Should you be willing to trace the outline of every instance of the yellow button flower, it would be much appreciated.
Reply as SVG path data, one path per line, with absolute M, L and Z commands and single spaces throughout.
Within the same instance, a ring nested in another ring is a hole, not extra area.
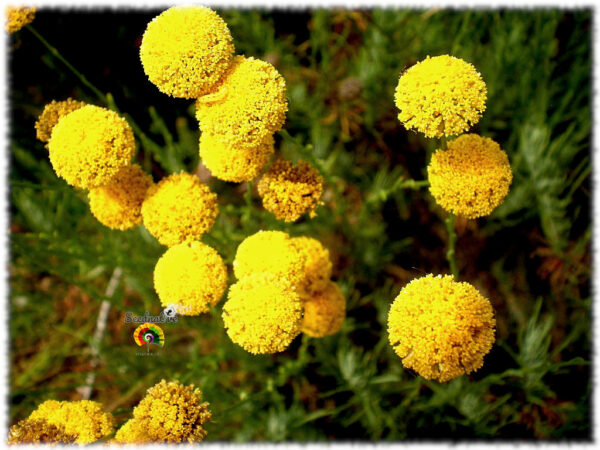
M 302 318 L 302 302 L 291 284 L 286 280 L 268 272 L 251 274 L 243 278 L 229 288 L 228 301 L 224 304 L 222 316 L 227 333 L 233 342 L 239 345 L 247 351 L 253 354 L 269 354 L 284 351 L 300 332 L 300 326 Z
M 133 133 L 127 122 L 112 111 L 92 105 L 86 105 L 62 117 L 53 129 L 48 145 L 50 160 L 55 172 L 73 186 L 86 189 L 107 185 L 115 175 L 125 166 L 129 165 L 135 150 L 135 143 Z
M 258 145 L 253 147 L 230 147 L 222 143 L 219 138 L 204 132 L 200 138 L 200 156 L 204 164 L 214 176 L 224 181 L 233 182 L 240 182 L 249 181 L 255 178 L 262 170 L 274 152 L 274 140 L 272 135 L 268 135 L 265 140 Z
M 316 239 L 308 237 L 297 237 L 292 239 L 292 243 L 296 248 L 304 257 L 305 261 L 303 269 L 303 278 L 298 287 L 298 291 L 303 295 L 307 295 L 324 290 L 329 283 L 332 271 L 332 263 L 329 256 L 329 251 Z
M 67 434 L 62 426 L 52 425 L 46 421 L 41 419 L 31 420 L 33 419 L 25 419 L 18 422 L 17 424 L 10 427 L 7 443 L 10 445 L 17 444 L 61 443 L 70 444 L 75 443 L 78 434 Z
M 484 110 L 487 97 L 487 87 L 474 66 L 461 59 L 447 55 L 429 57 L 406 70 L 401 76 L 395 92 L 395 102 L 400 111 L 398 117 L 408 130 L 414 129 L 425 134 L 425 136 L 437 138 L 459 134 L 466 131 L 473 125 L 478 122 Z
M 133 414 L 135 422 L 131 423 L 127 428 L 120 433 L 119 439 L 138 439 L 140 432 L 140 428 L 145 431 L 148 440 L 143 442 L 150 442 L 177 443 L 182 442 L 193 443 L 202 441 L 207 433 L 203 426 L 207 422 L 211 420 L 211 413 L 208 409 L 209 403 L 202 401 L 202 392 L 193 385 L 184 385 L 177 381 L 168 382 L 161 380 L 160 382 L 148 390 L 146 395 L 134 409 Z
M 145 173 L 139 165 L 135 164 L 122 168 L 112 179 L 110 183 L 104 186 L 92 189 L 88 192 L 90 210 L 100 223 L 112 229 L 124 230 L 136 227 L 142 222 L 141 207 L 147 191 L 153 184 L 151 176 Z
M 459 137 L 449 142 L 447 150 L 437 150 L 432 156 L 428 169 L 428 176 L 430 184 L 430 191 L 437 203 L 447 211 L 469 219 L 490 215 L 494 209 L 501 204 L 508 193 L 512 178 L 512 173 L 507 154 L 500 147 L 496 142 L 490 139 L 473 134 L 467 134 Z
M 183 172 L 179 174 L 172 174 L 148 189 L 141 211 L 144 225 L 152 235 L 158 239 L 161 244 L 168 246 L 172 246 L 182 242 L 199 240 L 201 236 L 211 229 L 218 214 L 217 196 L 194 175 Z
M 112 414 L 104 412 L 101 404 L 93 401 L 84 400 L 80 401 L 62 401 L 48 400 L 38 406 L 36 410 L 32 412 L 28 419 L 33 420 L 44 420 L 50 425 L 58 427 L 67 435 L 77 435 L 75 442 L 79 444 L 88 444 L 96 441 L 113 433 L 114 427 L 114 419 Z
M 156 264 L 154 272 L 154 286 L 163 306 L 175 305 L 180 314 L 192 316 L 207 312 L 210 306 L 216 305 L 222 297 L 227 285 L 227 269 L 222 259 L 215 250 L 201 242 L 182 243 L 169 248 L 161 257 Z
M 168 9 L 152 20 L 148 25 L 143 37 L 140 49 L 140 57 L 144 70 L 150 81 L 158 87 L 161 92 L 178 98 L 197 98 L 211 92 L 230 66 L 234 52 L 231 34 L 225 22 L 211 9 L 200 6 L 177 6 Z
M 30 23 L 34 20 L 36 11 L 37 9 L 34 7 L 10 7 L 10 6 L 5 9 L 6 15 L 6 22 L 5 27 L 6 31 L 10 34 L 14 33 L 20 30 L 21 28 Z
M 258 184 L 258 192 L 262 198 L 263 206 L 275 215 L 277 219 L 291 222 L 295 221 L 305 213 L 309 213 L 311 217 L 315 216 L 314 210 L 320 204 L 323 191 L 323 179 L 317 170 L 304 161 L 299 161 L 296 167 L 290 161 L 279 159 L 273 163 L 269 169 L 261 178 Z
M 412 369 L 425 378 L 444 382 L 479 369 L 483 364 L 483 358 L 490 350 L 495 340 L 495 321 L 492 306 L 473 286 L 465 282 L 455 282 L 452 276 L 435 276 L 431 274 L 412 281 L 404 287 L 391 306 L 388 318 L 389 341 L 406 368 Z
M 304 312 L 301 331 L 312 337 L 318 338 L 331 335 L 337 333 L 342 327 L 346 314 L 346 300 L 336 283 L 329 280 L 324 289 L 316 293 L 300 296 L 303 302 Z
M 237 278 L 241 279 L 252 274 L 268 272 L 288 281 L 295 286 L 303 279 L 304 273 L 305 255 L 301 254 L 295 246 L 287 233 L 279 231 L 260 231 L 242 241 L 238 247 L 233 264 L 234 272 Z
M 59 120 L 67 114 L 80 108 L 86 105 L 86 103 L 69 98 L 64 101 L 56 101 L 54 100 L 45 106 L 41 114 L 35 124 L 37 138 L 43 142 L 48 142 L 51 136 L 52 130 Z
M 263 143 L 268 136 L 281 129 L 285 121 L 285 115 L 287 111 L 287 103 L 284 79 L 271 64 L 251 57 L 236 56 L 229 72 L 221 85 L 215 93 L 197 100 L 196 105 L 196 116 L 199 121 L 202 132 L 210 134 L 220 139 L 223 144 L 231 148 L 248 147 L 255 147 Z

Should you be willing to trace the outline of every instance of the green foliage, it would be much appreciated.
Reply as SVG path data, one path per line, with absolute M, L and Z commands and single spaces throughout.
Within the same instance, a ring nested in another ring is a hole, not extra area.
M 340 333 L 319 340 L 300 335 L 283 354 L 252 356 L 231 342 L 223 328 L 220 303 L 207 314 L 164 325 L 166 344 L 159 357 L 136 357 L 131 327 L 123 322 L 125 312 L 158 314 L 162 309 L 151 284 L 154 265 L 164 250 L 143 227 L 122 233 L 105 228 L 90 215 L 86 193 L 71 188 L 53 173 L 43 144 L 34 139 L 33 123 L 47 101 L 73 96 L 122 111 L 134 128 L 139 150 L 138 161 L 157 180 L 168 173 L 197 170 L 199 134 L 192 103 L 166 98 L 146 81 L 144 87 L 118 79 L 118 87 L 100 73 L 85 73 L 107 95 L 96 99 L 85 85 L 63 87 L 76 78 L 25 29 L 9 66 L 15 80 L 11 89 L 10 248 L 11 424 L 22 418 L 46 398 L 75 399 L 90 370 L 90 345 L 108 280 L 117 266 L 124 273 L 111 305 L 93 396 L 124 422 L 147 388 L 164 378 L 199 385 L 214 414 L 207 439 L 245 442 L 254 440 L 291 441 L 439 439 L 590 439 L 590 227 L 588 214 L 591 52 L 589 11 L 475 11 L 374 9 L 370 11 L 319 10 L 286 14 L 252 10 L 221 10 L 234 36 L 237 53 L 270 60 L 285 77 L 290 108 L 285 127 L 276 137 L 278 153 L 287 158 L 309 160 L 326 178 L 325 205 L 317 208 L 317 217 L 286 225 L 264 210 L 251 184 L 236 185 L 209 178 L 208 185 L 219 195 L 220 215 L 204 241 L 215 248 L 230 266 L 240 241 L 262 228 L 319 238 L 332 252 L 335 278 L 348 301 L 348 316 Z M 447 273 L 444 215 L 426 189 L 426 164 L 437 143 L 402 129 L 392 98 L 401 72 L 425 56 L 449 53 L 474 63 L 488 86 L 487 111 L 473 131 L 497 140 L 509 155 L 514 176 L 509 196 L 490 218 L 457 223 L 456 255 L 462 280 L 472 282 L 493 304 L 498 325 L 496 344 L 479 371 L 443 384 L 425 380 L 405 368 L 387 341 L 387 316 L 391 302 L 409 280 L 427 273 Z M 133 44 L 147 23 L 124 11 L 100 22 L 123 41 L 104 63 L 109 70 L 140 71 Z M 34 22 L 51 44 L 59 37 L 54 16 L 40 13 Z M 94 13 L 77 16 L 63 12 L 67 25 L 95 26 Z M 350 77 L 362 86 L 354 98 L 342 97 L 339 86 Z M 90 62 L 67 46 L 60 49 L 78 69 Z

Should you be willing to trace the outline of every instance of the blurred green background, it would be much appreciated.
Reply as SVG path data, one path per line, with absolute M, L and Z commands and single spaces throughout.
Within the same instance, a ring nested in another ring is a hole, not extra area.
M 45 146 L 35 138 L 34 123 L 46 103 L 71 97 L 106 107 L 26 28 L 11 36 L 9 43 L 10 161 L 10 424 L 16 423 L 45 399 L 80 399 L 79 391 L 92 367 L 90 348 L 101 301 L 114 268 L 121 267 L 124 274 L 112 300 L 92 397 L 125 421 L 147 388 L 164 378 L 199 385 L 214 414 L 206 439 L 228 441 L 458 439 L 590 439 L 590 353 L 591 343 L 590 242 L 591 10 L 323 10 L 301 11 L 219 10 L 233 33 L 237 53 L 266 59 L 285 76 L 290 107 L 285 128 L 297 141 L 277 139 L 278 152 L 288 158 L 308 160 L 320 169 L 328 185 L 317 217 L 285 225 L 263 209 L 255 192 L 248 196 L 247 185 L 219 182 L 198 165 L 198 126 L 193 116 L 193 102 L 165 96 L 144 77 L 138 54 L 142 32 L 159 10 L 42 10 L 31 25 L 102 92 L 111 94 L 119 109 L 138 125 L 138 159 L 155 180 L 180 169 L 198 173 L 219 196 L 220 216 L 206 239 L 230 264 L 240 240 L 260 229 L 276 229 L 320 239 L 332 252 L 334 276 L 348 300 L 348 318 L 339 334 L 317 340 L 300 335 L 282 355 L 252 356 L 232 343 L 224 331 L 220 311 L 223 301 L 209 314 L 164 325 L 166 345 L 158 357 L 134 357 L 133 326 L 123 322 L 125 312 L 158 314 L 162 309 L 151 284 L 154 265 L 164 250 L 143 227 L 127 232 L 107 230 L 90 215 L 86 192 L 74 190 L 52 172 Z M 387 341 L 387 314 L 391 303 L 405 283 L 427 273 L 447 273 L 445 215 L 426 190 L 399 189 L 399 179 L 426 177 L 426 166 L 436 142 L 405 130 L 398 120 L 392 97 L 401 72 L 424 57 L 448 53 L 474 63 L 488 86 L 487 110 L 473 131 L 495 139 L 509 155 L 515 179 L 505 203 L 486 219 L 457 221 L 457 255 L 461 281 L 471 282 L 492 302 L 497 318 L 497 341 L 480 371 L 444 384 L 430 382 L 405 369 Z

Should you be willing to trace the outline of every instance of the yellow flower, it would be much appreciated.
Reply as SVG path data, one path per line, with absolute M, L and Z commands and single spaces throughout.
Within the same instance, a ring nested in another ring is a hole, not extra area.
M 255 178 L 262 170 L 274 152 L 274 140 L 272 135 L 268 135 L 264 141 L 258 145 L 253 147 L 231 147 L 223 144 L 219 138 L 205 132 L 201 134 L 200 141 L 200 156 L 205 166 L 209 169 L 213 176 L 225 181 L 232 182 L 240 182 L 249 181 Z
M 304 213 L 309 212 L 311 217 L 315 215 L 314 210 L 320 204 L 323 191 L 323 179 L 319 172 L 303 161 L 299 161 L 295 168 L 290 161 L 279 159 L 273 163 L 267 172 L 263 175 L 258 184 L 258 192 L 262 198 L 263 206 L 275 215 L 277 219 L 292 222 L 301 217 Z
M 459 137 L 449 142 L 447 150 L 437 150 L 432 156 L 428 169 L 428 176 L 430 184 L 430 191 L 438 204 L 448 211 L 460 216 L 470 219 L 488 215 L 502 202 L 508 193 L 512 178 L 512 173 L 508 158 L 506 154 L 495 141 L 473 134 L 467 134 Z
M 154 272 L 154 286 L 163 306 L 175 305 L 180 314 L 192 316 L 207 312 L 210 306 L 216 305 L 222 297 L 227 285 L 227 270 L 222 259 L 214 249 L 200 242 L 182 243 L 169 248 L 157 262 Z
M 202 132 L 210 134 L 220 139 L 223 144 L 229 148 L 250 147 L 255 147 L 263 143 L 268 136 L 281 129 L 285 121 L 285 116 L 287 109 L 287 101 L 285 91 L 285 82 L 283 78 L 273 66 L 266 62 L 251 57 L 235 56 L 230 70 L 224 79 L 222 84 L 215 93 L 199 99 L 196 103 L 196 116 L 199 121 Z
M 207 422 L 211 420 L 211 413 L 208 409 L 209 403 L 202 401 L 202 392 L 193 385 L 184 385 L 177 381 L 168 382 L 161 380 L 160 382 L 148 390 L 146 395 L 134 409 L 133 414 L 135 422 L 131 424 L 120 434 L 120 439 L 127 439 L 127 437 L 137 439 L 141 432 L 140 427 L 147 435 L 148 441 L 173 443 L 182 442 L 194 443 L 203 440 L 207 433 L 203 426 Z M 132 436 L 124 436 L 130 432 Z
M 405 367 L 414 370 L 425 378 L 444 382 L 479 369 L 483 364 L 483 358 L 490 350 L 495 340 L 495 321 L 492 306 L 473 286 L 465 282 L 455 282 L 452 276 L 435 276 L 431 274 L 412 281 L 404 287 L 391 306 L 388 318 L 389 340 L 396 353 L 400 356 Z
M 336 283 L 328 281 L 327 285 L 321 291 L 301 297 L 303 301 L 304 313 L 302 324 L 302 332 L 312 337 L 318 338 L 331 335 L 337 333 L 341 328 L 346 315 L 346 300 Z
M 75 443 L 78 434 L 67 434 L 62 426 L 49 424 L 46 420 L 38 419 L 25 419 L 18 422 L 17 424 L 10 427 L 7 444 L 27 444 L 50 443 L 66 443 L 70 444 Z
M 485 108 L 487 93 L 486 85 L 473 65 L 461 59 L 447 55 L 429 57 L 406 70 L 401 76 L 395 92 L 395 102 L 400 111 L 398 117 L 407 129 L 415 129 L 425 134 L 425 136 L 439 138 L 444 135 L 448 136 L 460 134 L 478 122 Z
M 37 138 L 43 142 L 49 142 L 53 128 L 57 124 L 60 119 L 69 113 L 78 109 L 86 105 L 86 103 L 69 98 L 64 101 L 56 101 L 54 100 L 45 106 L 41 114 L 35 124 Z
M 130 419 L 123 424 L 119 429 L 116 434 L 113 442 L 120 444 L 144 444 L 153 442 L 148 433 L 147 426 L 147 422 L 135 419 Z
M 329 256 L 329 251 L 316 239 L 308 237 L 297 237 L 292 239 L 292 243 L 300 253 L 304 255 L 305 261 L 303 271 L 303 278 L 298 287 L 300 294 L 311 294 L 324 289 L 329 283 L 332 271 L 332 263 Z
M 163 179 L 148 190 L 142 208 L 143 223 L 150 233 L 158 239 L 161 244 L 168 246 L 172 246 L 182 242 L 199 240 L 201 236 L 212 228 L 218 214 L 217 196 L 194 175 L 183 172 L 179 174 L 173 174 Z
M 65 179 L 69 184 L 79 188 L 92 188 L 102 186 L 109 183 L 114 176 L 125 166 L 129 165 L 135 150 L 135 143 L 132 130 L 125 120 L 112 111 L 92 105 L 86 105 L 66 115 L 57 123 L 52 132 L 48 145 L 50 160 L 57 175 Z
M 222 316 L 227 333 L 233 342 L 239 345 L 247 351 L 253 354 L 269 354 L 284 351 L 299 333 L 302 316 L 302 304 L 298 295 L 291 284 L 287 280 L 268 272 L 251 274 L 243 278 L 229 288 L 228 301 L 224 304 Z
M 234 272 L 237 278 L 241 279 L 252 274 L 268 272 L 288 281 L 295 286 L 304 278 L 303 270 L 305 261 L 305 255 L 301 254 L 295 246 L 287 233 L 279 231 L 260 231 L 242 241 L 238 247 L 233 264 Z
M 36 11 L 37 9 L 34 7 L 10 7 L 10 6 L 5 9 L 6 15 L 6 22 L 5 27 L 6 31 L 10 34 L 14 33 L 20 30 L 21 28 L 30 23 L 34 20 Z
M 177 6 L 168 9 L 152 20 L 148 25 L 143 37 L 140 49 L 140 57 L 144 70 L 150 81 L 158 87 L 160 91 L 173 97 L 188 98 L 197 98 L 211 92 L 230 66 L 234 52 L 231 34 L 225 22 L 211 9 L 200 6 Z
M 134 164 L 123 168 L 111 180 L 109 184 L 90 190 L 88 194 L 91 213 L 103 224 L 111 229 L 124 230 L 132 228 L 142 223 L 141 206 L 147 191 L 153 183 L 151 176 L 144 173 L 140 165 Z
M 103 412 L 102 405 L 96 402 L 87 400 L 77 401 L 62 401 L 48 400 L 38 406 L 36 410 L 32 412 L 28 419 L 33 420 L 44 420 L 50 425 L 58 427 L 67 435 L 73 435 L 77 436 L 75 442 L 79 444 L 88 444 L 96 441 L 113 433 L 114 427 L 114 419 L 112 414 Z

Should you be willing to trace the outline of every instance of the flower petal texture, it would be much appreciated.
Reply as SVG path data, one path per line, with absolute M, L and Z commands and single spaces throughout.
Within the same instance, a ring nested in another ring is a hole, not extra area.
M 269 354 L 284 351 L 300 332 L 300 326 L 302 318 L 302 303 L 293 286 L 286 280 L 268 272 L 248 275 L 230 287 L 227 301 L 224 305 L 222 316 L 227 333 L 233 342 L 239 345 L 247 351 L 254 354 Z
M 160 243 L 169 247 L 183 242 L 199 240 L 202 236 L 212 228 L 218 214 L 217 196 L 194 175 L 183 172 L 178 174 L 172 174 L 148 189 L 141 211 L 144 225 L 152 235 L 158 239 Z
M 89 444 L 109 435 L 114 431 L 114 419 L 112 414 L 104 412 L 101 404 L 96 402 L 87 400 L 75 401 L 62 401 L 48 400 L 38 406 L 38 408 L 31 413 L 28 419 L 33 420 L 42 420 L 52 426 L 59 427 L 64 434 L 77 436 L 75 442 L 79 444 Z
M 303 161 L 299 161 L 296 167 L 289 160 L 278 159 L 261 178 L 258 184 L 258 191 L 262 199 L 263 207 L 274 214 L 276 218 L 288 222 L 293 222 L 297 220 L 304 214 L 308 212 L 313 217 L 315 208 L 320 204 L 323 191 L 323 179 L 319 172 L 309 164 Z
M 123 167 L 128 165 L 135 152 L 135 143 L 133 133 L 127 122 L 112 111 L 92 105 L 86 105 L 62 117 L 54 127 L 48 145 L 50 161 L 58 176 L 65 179 L 69 184 L 78 188 L 88 189 L 106 185 Z
M 142 420 L 130 419 L 123 424 L 118 430 L 114 439 L 114 443 L 121 444 L 146 444 L 154 441 L 149 436 L 147 432 L 147 422 Z
M 204 164 L 215 177 L 224 181 L 233 182 L 237 183 L 252 180 L 257 177 L 269 160 L 274 152 L 274 139 L 272 135 L 268 135 L 263 142 L 251 147 L 231 147 L 223 143 L 220 138 L 205 132 L 200 136 L 200 156 Z
M 285 80 L 273 66 L 267 62 L 250 57 L 236 56 L 228 73 L 215 93 L 197 100 L 196 105 L 196 115 L 203 133 L 208 133 L 220 139 L 223 144 L 231 148 L 248 147 L 255 147 L 264 142 L 266 138 L 282 128 L 285 121 L 285 115 L 288 108 L 286 95 Z
M 123 230 L 134 228 L 142 223 L 141 207 L 147 191 L 153 184 L 151 176 L 145 173 L 139 165 L 134 164 L 123 167 L 112 179 L 110 183 L 104 186 L 92 189 L 88 192 L 90 210 L 100 223 L 112 229 Z
M 401 291 L 392 304 L 388 318 L 389 340 L 395 352 L 400 356 L 405 367 L 414 370 L 424 378 L 444 382 L 479 369 L 483 364 L 483 358 L 490 351 L 495 339 L 495 322 L 494 313 L 490 302 L 471 285 L 465 282 L 455 282 L 452 276 L 435 276 L 431 274 L 409 282 Z
M 78 434 L 69 434 L 65 432 L 62 426 L 49 424 L 46 420 L 40 419 L 25 419 L 20 421 L 16 424 L 10 427 L 7 444 L 28 444 L 51 443 L 65 443 L 70 444 L 75 443 Z
M 51 136 L 51 132 L 60 119 L 69 113 L 78 109 L 86 105 L 86 103 L 69 98 L 67 100 L 61 101 L 56 101 L 54 100 L 45 106 L 41 114 L 35 124 L 37 138 L 43 142 L 48 142 Z
M 192 443 L 202 441 L 207 433 L 203 425 L 212 419 L 211 413 L 208 409 L 209 404 L 202 401 L 202 392 L 193 385 L 184 385 L 177 381 L 168 382 L 162 379 L 160 382 L 148 390 L 146 395 L 134 409 L 133 414 L 135 422 L 131 423 L 121 434 L 120 439 L 126 432 L 134 434 L 135 439 L 140 432 L 140 428 L 145 430 L 148 440 L 152 442 L 174 443 L 183 442 Z
M 173 305 L 184 315 L 197 315 L 207 312 L 210 306 L 216 305 L 222 297 L 227 285 L 227 269 L 222 259 L 214 249 L 198 241 L 186 242 L 170 247 L 161 257 L 156 264 L 154 272 L 154 286 L 163 306 L 167 307 Z
M 233 40 L 226 24 L 215 12 L 208 8 L 200 6 L 174 6 L 163 12 L 149 23 L 143 36 L 140 48 L 140 57 L 144 70 L 150 81 L 158 87 L 160 91 L 171 96 L 181 98 L 197 98 L 211 92 L 227 71 L 231 63 L 234 52 Z
M 468 133 L 448 142 L 448 150 L 437 150 L 432 156 L 428 169 L 428 177 L 430 184 L 430 191 L 437 203 L 447 211 L 466 218 L 471 219 L 489 215 L 498 206 L 503 202 L 509 191 L 509 187 L 512 181 L 512 173 L 507 154 L 500 148 L 499 144 L 491 139 Z
M 335 282 L 329 281 L 323 290 L 314 293 L 300 296 L 303 302 L 304 312 L 301 331 L 312 337 L 318 338 L 328 336 L 337 333 L 342 327 L 346 314 L 346 300 L 338 286 Z
M 429 57 L 406 70 L 401 76 L 395 92 L 395 102 L 400 111 L 398 117 L 408 130 L 412 129 L 424 133 L 425 137 L 435 138 L 456 135 L 464 132 L 479 121 L 485 108 L 487 93 L 486 85 L 473 65 L 461 59 L 447 55 Z
M 303 279 L 304 275 L 305 256 L 299 252 L 287 233 L 279 231 L 260 231 L 244 239 L 239 245 L 233 263 L 234 272 L 237 278 L 241 279 L 252 274 L 268 272 L 288 281 L 295 286 Z
M 329 250 L 322 245 L 319 240 L 309 237 L 301 236 L 292 238 L 292 243 L 296 248 L 300 254 L 304 256 L 303 278 L 298 287 L 299 292 L 303 295 L 309 295 L 316 292 L 321 291 L 327 287 L 329 283 L 332 271 L 332 263 L 330 259 Z

